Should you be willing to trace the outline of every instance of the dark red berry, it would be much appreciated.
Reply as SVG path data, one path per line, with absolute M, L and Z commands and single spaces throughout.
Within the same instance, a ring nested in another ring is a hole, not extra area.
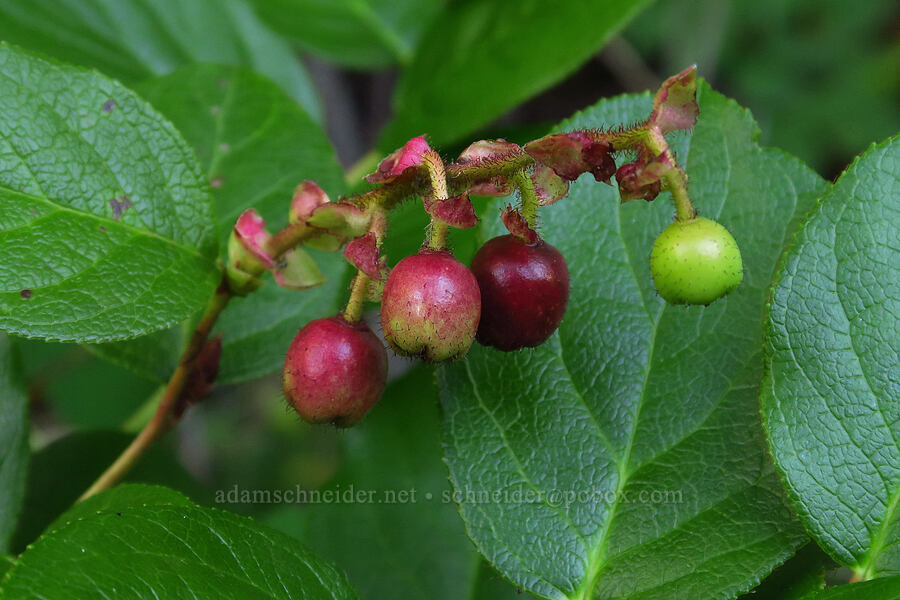
M 506 351 L 540 345 L 557 329 L 565 313 L 569 292 L 569 275 L 565 259 L 555 247 L 541 240 L 531 244 L 511 234 L 492 238 L 480 248 L 472 261 L 472 270 L 480 286 L 482 298 L 482 315 L 476 339 L 482 344 Z
M 283 389 L 288 400 L 303 419 L 311 423 L 331 423 L 339 427 L 349 427 L 359 422 L 380 397 L 384 389 L 387 375 L 387 356 L 383 345 L 365 323 L 350 323 L 338 316 L 311 321 L 300 330 L 289 347 L 283 371 Z
M 385 339 L 398 354 L 419 357 L 427 361 L 453 360 L 464 356 L 473 342 L 478 325 L 481 309 L 479 286 L 472 273 L 449 252 L 425 250 L 402 259 L 388 276 L 382 297 L 381 318 Z

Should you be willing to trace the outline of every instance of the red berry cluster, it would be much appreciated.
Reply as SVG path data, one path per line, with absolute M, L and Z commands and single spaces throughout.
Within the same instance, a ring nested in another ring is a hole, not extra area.
M 302 328 L 288 349 L 283 376 L 284 393 L 301 417 L 310 422 L 350 426 L 359 421 L 381 396 L 387 379 L 387 354 L 380 340 L 361 319 L 365 300 L 381 301 L 381 325 L 385 341 L 397 354 L 434 362 L 460 359 L 475 341 L 505 352 L 541 345 L 557 330 L 564 316 L 569 296 L 569 269 L 561 253 L 536 233 L 537 207 L 553 204 L 566 196 L 570 183 L 585 173 L 609 185 L 615 177 L 622 202 L 640 198 L 652 200 L 663 190 L 671 191 L 678 220 L 659 237 L 651 255 L 651 274 L 661 295 L 671 303 L 706 304 L 735 288 L 743 275 L 739 250 L 725 228 L 697 216 L 687 196 L 687 179 L 663 137 L 671 130 L 692 128 L 698 113 L 695 69 L 691 68 L 667 80 L 657 92 L 648 121 L 615 131 L 583 130 L 548 135 L 521 146 L 502 140 L 475 141 L 453 163 L 445 163 L 420 135 L 384 159 L 367 179 L 377 187 L 357 196 L 332 203 L 312 181 L 298 186 L 291 204 L 289 226 L 270 236 L 260 215 L 248 210 L 236 224 L 229 247 L 228 275 L 231 294 L 245 295 L 261 285 L 260 273 L 271 269 L 280 285 L 301 290 L 325 279 L 301 245 L 332 251 L 340 249 L 357 271 L 346 308 L 338 316 L 314 320 Z M 507 207 L 500 217 L 510 233 L 489 240 L 476 253 L 470 269 L 457 260 L 447 246 L 448 228 L 472 228 L 478 221 L 468 195 L 504 197 L 517 191 L 521 199 L 517 208 Z M 404 258 L 390 272 L 381 251 L 389 210 L 410 197 L 420 197 L 432 223 L 419 253 Z M 614 155 L 627 150 L 633 161 L 617 168 Z
M 388 274 L 381 297 L 381 324 L 385 340 L 398 355 L 420 358 L 429 362 L 455 360 L 464 356 L 474 341 L 506 351 L 541 345 L 558 328 L 567 306 L 570 278 L 564 257 L 552 245 L 540 239 L 529 241 L 510 234 L 490 239 L 477 253 L 469 270 L 446 249 L 436 250 L 427 247 L 401 260 Z M 356 424 L 381 395 L 387 377 L 387 355 L 378 338 L 363 321 L 349 322 L 343 314 L 313 321 L 303 327 L 292 342 L 285 361 L 283 381 L 284 393 L 303 419 L 312 423 L 329 422 L 341 427 Z

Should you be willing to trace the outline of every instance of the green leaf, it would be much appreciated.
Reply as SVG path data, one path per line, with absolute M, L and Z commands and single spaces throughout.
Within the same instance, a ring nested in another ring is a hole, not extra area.
M 132 435 L 111 431 L 75 432 L 50 444 L 34 454 L 31 461 L 23 511 L 13 538 L 12 551 L 19 552 L 36 539 L 46 527 L 67 510 L 88 487 L 133 439 Z M 126 481 L 164 484 L 186 491 L 196 498 L 202 498 L 207 495 L 177 461 L 165 444 L 157 444 L 150 449 L 126 477 Z
M 121 426 L 161 386 L 117 365 L 100 359 L 78 345 L 19 339 L 16 346 L 23 359 L 25 377 L 31 401 L 45 410 L 49 408 L 59 425 L 85 429 L 115 428 Z M 115 343 L 110 345 L 128 348 L 131 341 Z
M 171 74 L 146 81 L 136 88 L 158 110 L 175 124 L 196 152 L 203 170 L 212 186 L 220 229 L 220 243 L 223 250 L 232 226 L 245 208 L 256 208 L 274 230 L 287 223 L 289 204 L 294 187 L 304 179 L 313 179 L 333 197 L 342 191 L 343 177 L 332 147 L 322 128 L 275 85 L 247 69 L 212 65 L 189 65 Z
M 135 83 L 152 76 L 166 74 L 187 63 L 200 62 L 249 66 L 278 83 L 320 121 L 321 107 L 308 74 L 287 43 L 265 26 L 244 0 L 115 0 L 5 0 L 0 6 L 0 39 L 37 50 L 65 61 L 95 68 L 127 84 Z
M 398 63 L 408 63 L 424 27 L 428 25 L 444 4 L 444 0 L 253 0 L 259 15 L 274 29 L 293 38 L 301 47 L 332 61 L 355 68 L 382 68 Z
M 360 424 L 341 436 L 347 458 L 337 476 L 320 490 L 351 501 L 312 504 L 299 511 L 296 505 L 286 505 L 269 516 L 269 523 L 301 538 L 319 553 L 338 562 L 347 572 L 349 578 L 364 599 L 411 598 L 456 600 L 466 598 L 477 574 L 479 560 L 466 536 L 455 510 L 441 457 L 439 422 L 432 370 L 420 367 L 388 387 L 381 401 Z
M 77 509 L 72 519 L 61 519 L 62 523 L 33 544 L 7 573 L 3 583 L 4 598 L 32 597 L 37 589 L 46 600 L 127 595 L 132 598 L 179 598 L 254 599 L 259 598 L 350 599 L 356 597 L 343 575 L 330 564 L 320 559 L 293 538 L 258 524 L 249 518 L 180 501 L 152 505 L 142 502 L 146 488 L 133 487 L 115 493 L 115 498 L 97 500 L 90 506 L 96 510 Z M 150 498 L 155 502 L 161 499 L 155 491 Z
M 3 576 L 15 563 L 13 556 L 4 555 L 0 555 L 0 579 L 1 581 Z
M 168 329 L 138 338 L 126 341 L 84 345 L 87 350 L 103 360 L 128 369 L 147 380 L 161 384 L 167 381 L 177 366 L 180 351 L 186 344 L 191 331 L 189 327 L 195 322 L 191 319 Z
M 520 589 L 510 583 L 501 576 L 485 562 L 482 561 L 477 572 L 476 579 L 472 587 L 472 592 L 467 598 L 470 600 L 531 600 L 535 597 L 525 593 Z
M 802 600 L 900 600 L 900 577 L 889 577 L 877 580 L 838 586 L 807 596 Z
M 191 151 L 174 128 L 129 90 L 95 72 L 55 64 L 0 43 L 0 75 L 4 81 L 0 101 L 0 251 L 0 328 L 30 337 L 74 341 L 103 341 L 129 338 L 155 331 L 182 320 L 203 305 L 219 279 L 215 263 L 215 226 L 210 198 Z
M 763 411 L 772 452 L 796 508 L 810 534 L 839 562 L 854 569 L 861 578 L 900 573 L 900 390 L 900 331 L 897 326 L 900 309 L 900 211 L 896 202 L 900 194 L 900 138 L 894 138 L 868 149 L 840 178 L 805 223 L 786 258 L 771 300 L 767 344 L 768 373 L 762 394 Z
M 509 109 L 565 77 L 593 54 L 647 4 L 648 0 L 612 0 L 600 3 L 590 0 L 578 0 L 548 4 L 542 0 L 521 0 L 513 3 L 500 0 L 465 0 L 448 3 L 425 34 L 412 63 L 402 76 L 394 97 L 395 119 L 383 133 L 378 146 L 386 152 L 400 146 L 410 137 L 427 133 L 430 141 L 439 146 L 454 141 L 497 118 Z
M 22 507 L 24 496 L 30 451 L 28 440 L 28 401 L 20 374 L 19 362 L 15 356 L 13 342 L 8 336 L 0 333 L 0 555 L 9 550 L 9 543 Z
M 240 213 L 247 208 L 257 208 L 274 231 L 287 224 L 288 210 L 294 186 L 306 179 L 313 179 L 335 199 L 342 190 L 343 177 L 332 147 L 322 129 L 273 83 L 245 69 L 195 64 L 139 85 L 140 93 L 176 125 L 195 149 L 211 186 L 219 220 L 220 246 L 224 251 L 230 231 Z M 258 377 L 279 368 L 290 341 L 305 322 L 337 310 L 348 267 L 341 255 L 309 251 L 327 279 L 324 285 L 304 291 L 281 290 L 270 276 L 263 288 L 248 297 L 233 299 L 215 328 L 223 334 L 223 352 L 217 382 L 234 382 Z M 139 340 L 99 350 L 103 356 L 111 356 L 140 372 L 152 374 L 166 381 L 186 340 L 184 327 Z
M 254 379 L 282 368 L 286 351 L 299 329 L 312 319 L 336 314 L 345 299 L 348 285 L 345 276 L 349 269 L 341 253 L 330 254 L 308 250 L 329 280 L 321 286 L 304 291 L 293 291 L 280 288 L 272 280 L 248 297 L 233 299 L 217 323 L 213 333 L 222 332 L 224 336 L 218 383 L 231 383 Z
M 45 529 L 48 533 L 63 527 L 70 522 L 92 516 L 102 511 L 121 512 L 128 509 L 139 508 L 150 506 L 194 506 L 192 502 L 184 495 L 172 489 L 158 485 L 136 484 L 124 483 L 112 488 L 73 505 Z
M 767 457 L 757 402 L 762 375 L 762 319 L 765 300 L 777 259 L 799 216 L 805 213 L 827 185 L 795 158 L 756 146 L 757 129 L 749 113 L 703 84 L 699 94 L 701 114 L 692 136 L 674 137 L 675 150 L 691 176 L 691 195 L 698 211 L 732 229 L 744 255 L 745 277 L 739 290 L 707 307 L 668 306 L 654 293 L 647 259 L 655 236 L 672 220 L 673 208 L 667 194 L 653 202 L 619 204 L 617 189 L 583 178 L 573 183 L 568 199 L 542 210 L 542 234 L 567 257 L 572 281 L 568 311 L 558 333 L 539 348 L 509 354 L 475 347 L 465 360 L 439 369 L 446 459 L 470 537 L 500 572 L 522 587 L 546 598 L 688 599 L 733 597 L 753 586 L 804 542 L 805 536 L 785 504 L 777 476 Z M 649 115 L 651 98 L 644 94 L 605 101 L 557 127 L 560 132 L 579 127 L 615 127 Z

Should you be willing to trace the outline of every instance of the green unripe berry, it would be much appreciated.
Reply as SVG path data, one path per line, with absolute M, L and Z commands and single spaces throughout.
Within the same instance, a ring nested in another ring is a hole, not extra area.
M 719 223 L 703 217 L 696 217 L 688 221 L 677 221 L 668 226 L 658 237 L 654 243 L 650 258 L 651 275 L 658 292 L 668 303 L 706 305 L 734 290 L 742 281 L 743 269 L 740 251 L 732 235 Z

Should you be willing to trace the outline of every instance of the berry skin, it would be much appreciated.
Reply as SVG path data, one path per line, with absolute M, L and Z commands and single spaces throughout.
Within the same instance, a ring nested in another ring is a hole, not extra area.
M 541 240 L 531 243 L 512 235 L 503 235 L 490 240 L 479 249 L 472 262 L 472 270 L 480 286 L 482 297 L 482 315 L 477 334 L 478 342 L 505 351 L 517 350 L 524 347 L 535 347 L 546 341 L 558 327 L 565 313 L 569 294 L 569 274 L 565 259 L 555 247 Z
M 300 330 L 289 347 L 283 371 L 283 390 L 288 400 L 300 416 L 309 423 L 331 423 L 338 427 L 349 427 L 359 422 L 380 397 L 384 389 L 387 376 L 387 354 L 382 344 L 365 323 L 349 323 L 340 315 L 311 321 Z
M 481 312 L 480 290 L 474 275 L 448 251 L 423 249 L 417 254 L 406 257 L 396 265 L 387 278 L 382 296 L 381 319 L 385 339 L 398 354 L 419 357 L 429 362 L 458 359 L 465 355 L 474 340 Z
M 659 236 L 654 243 L 650 258 L 651 273 L 658 293 L 670 304 L 685 304 L 706 305 L 734 290 L 742 282 L 743 274 L 741 254 L 736 242 L 729 232 L 717 222 L 701 217 L 696 217 L 688 221 L 677 221 L 668 226 Z

